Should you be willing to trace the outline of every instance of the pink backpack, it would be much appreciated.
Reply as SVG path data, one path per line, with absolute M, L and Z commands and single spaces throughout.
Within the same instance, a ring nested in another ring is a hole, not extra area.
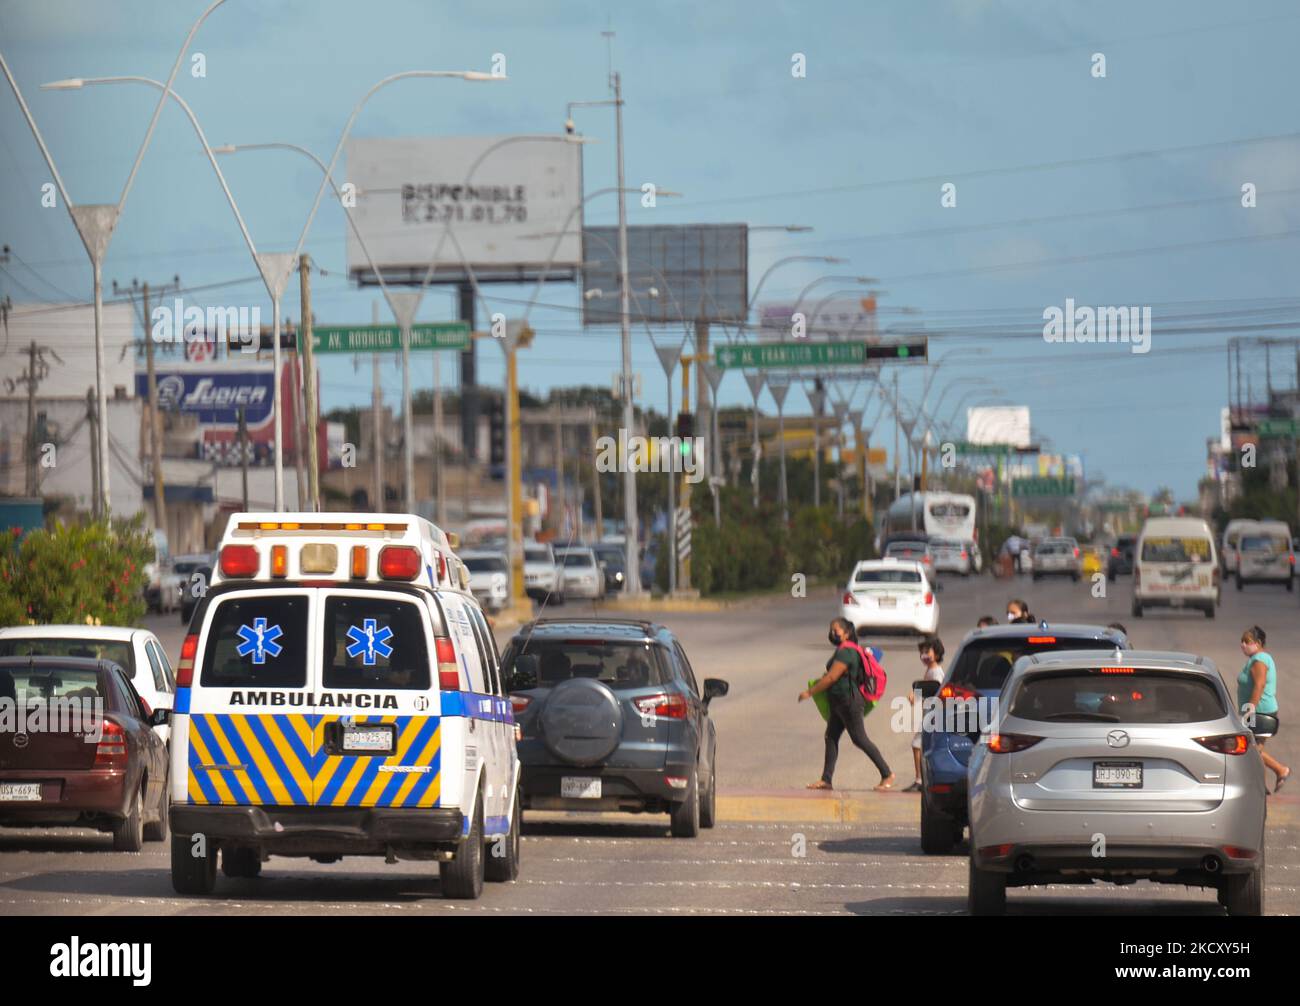
M 862 661 L 865 679 L 857 684 L 858 689 L 866 702 L 873 703 L 878 702 L 884 695 L 887 685 L 887 674 L 870 649 L 864 648 L 855 641 L 844 640 L 841 645 L 850 647 L 857 651 Z

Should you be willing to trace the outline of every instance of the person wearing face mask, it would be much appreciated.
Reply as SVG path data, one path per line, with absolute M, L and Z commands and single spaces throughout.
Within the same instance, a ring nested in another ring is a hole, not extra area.
M 800 693 L 797 699 L 801 702 L 825 691 L 829 704 L 829 712 L 825 734 L 824 770 L 821 779 L 808 785 L 809 789 L 830 790 L 838 753 L 838 743 L 846 730 L 853 744 L 867 755 L 881 775 L 881 782 L 873 788 L 877 791 L 893 790 L 894 775 L 879 750 L 867 735 L 864 724 L 865 702 L 859 687 L 865 680 L 865 670 L 860 652 L 856 646 L 856 631 L 848 619 L 838 618 L 829 623 L 828 641 L 836 648 L 826 665 L 826 673 L 808 689 Z
M 1013 599 L 1008 602 L 1006 615 L 1008 624 L 1034 624 L 1037 620 L 1030 612 L 1026 601 L 1019 599 Z

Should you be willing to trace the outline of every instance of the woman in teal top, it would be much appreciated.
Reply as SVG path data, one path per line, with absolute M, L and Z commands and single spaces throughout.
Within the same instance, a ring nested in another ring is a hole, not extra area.
M 1244 632 L 1241 638 L 1241 649 L 1247 660 L 1238 678 L 1238 704 L 1242 711 L 1277 717 L 1279 708 L 1276 699 L 1276 667 L 1273 659 L 1264 649 L 1266 636 L 1264 630 L 1258 626 L 1253 626 Z M 1263 749 L 1266 736 L 1256 733 L 1256 742 L 1259 746 L 1264 764 L 1275 773 L 1277 779 L 1273 792 L 1279 792 L 1290 773 L 1290 769 L 1275 759 Z

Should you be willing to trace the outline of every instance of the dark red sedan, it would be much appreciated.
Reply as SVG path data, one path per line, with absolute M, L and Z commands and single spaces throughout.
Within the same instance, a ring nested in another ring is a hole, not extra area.
M 65 657 L 0 657 L 0 827 L 76 826 L 111 832 L 116 851 L 138 851 L 144 841 L 164 841 L 168 836 L 168 751 L 152 727 L 168 721 L 170 710 L 150 711 L 117 663 L 101 660 Z

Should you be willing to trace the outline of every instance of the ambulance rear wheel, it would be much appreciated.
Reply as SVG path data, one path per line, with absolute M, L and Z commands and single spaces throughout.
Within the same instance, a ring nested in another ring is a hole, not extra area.
M 509 882 L 518 879 L 521 845 L 521 811 L 519 794 L 516 790 L 511 813 L 510 827 L 508 834 L 488 837 L 485 866 L 485 880 L 492 882 Z
M 177 893 L 189 895 L 208 895 L 213 892 L 216 880 L 216 849 L 212 847 L 200 836 L 177 835 L 173 833 L 171 837 L 171 870 L 172 886 Z M 195 855 L 196 851 L 202 851 L 204 855 Z
M 472 826 L 469 833 L 461 843 L 452 861 L 440 863 L 440 873 L 442 892 L 448 898 L 477 900 L 482 894 L 485 876 L 484 834 L 481 792 L 476 802 Z

